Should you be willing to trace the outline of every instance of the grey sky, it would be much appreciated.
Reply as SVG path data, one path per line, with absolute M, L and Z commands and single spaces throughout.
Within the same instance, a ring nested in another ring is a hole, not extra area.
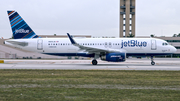
M 16 10 L 24 19 L 35 32 L 39 35 L 51 35 L 55 34 L 60 35 L 66 35 L 67 32 L 73 35 L 81 35 L 104 36 L 114 36 L 119 37 L 119 0 L 1 0 L 0 7 L 0 37 L 9 38 L 13 35 L 12 34 L 7 14 L 7 10 Z M 150 34 L 154 34 L 158 36 L 171 36 L 176 33 L 180 33 L 180 18 L 179 20 L 180 15 L 179 8 L 180 0 L 136 0 L 136 36 L 149 36 Z

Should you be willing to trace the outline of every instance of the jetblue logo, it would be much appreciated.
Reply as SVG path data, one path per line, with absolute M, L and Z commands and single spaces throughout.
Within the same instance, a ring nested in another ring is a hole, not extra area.
M 147 46 L 147 42 L 143 41 L 145 42 L 142 42 L 135 40 L 124 41 L 122 40 L 121 44 L 121 48 L 126 47 L 146 47 Z
M 111 58 L 116 58 L 117 57 L 121 58 L 121 56 L 119 55 L 112 55 Z
M 15 34 L 18 33 L 29 33 L 29 30 L 19 29 L 20 30 L 15 30 Z

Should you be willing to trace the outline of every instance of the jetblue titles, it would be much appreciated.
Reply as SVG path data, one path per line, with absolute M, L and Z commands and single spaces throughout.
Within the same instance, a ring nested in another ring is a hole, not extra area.
M 135 40 L 124 41 L 122 40 L 121 44 L 121 48 L 126 47 L 146 47 L 147 46 L 147 42 L 146 41 L 142 42 Z
M 29 33 L 29 30 L 19 29 L 20 30 L 15 30 L 15 34 L 18 33 Z

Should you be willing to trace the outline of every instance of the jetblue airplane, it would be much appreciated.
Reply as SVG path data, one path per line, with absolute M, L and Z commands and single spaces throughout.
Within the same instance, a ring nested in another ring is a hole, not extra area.
M 22 18 L 16 11 L 8 11 L 8 14 L 12 31 L 14 39 L 11 39 L 4 42 L 4 44 L 20 48 L 25 50 L 42 53 L 43 54 L 62 56 L 77 56 L 90 57 L 95 58 L 92 60 L 92 64 L 95 65 L 98 63 L 96 59 L 100 58 L 102 60 L 112 62 L 122 62 L 126 61 L 126 57 L 131 56 L 140 57 L 144 57 L 146 56 L 151 57 L 151 64 L 155 66 L 155 62 L 153 61 L 153 57 L 156 56 L 170 55 L 176 52 L 176 48 L 170 45 L 165 41 L 160 39 L 152 38 L 74 38 L 69 34 L 67 33 L 68 38 L 42 38 L 35 34 L 35 33 Z

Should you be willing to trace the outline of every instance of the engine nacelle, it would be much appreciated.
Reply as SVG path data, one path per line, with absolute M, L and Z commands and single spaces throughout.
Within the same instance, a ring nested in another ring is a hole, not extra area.
M 109 53 L 105 55 L 103 55 L 101 56 L 101 60 L 112 62 L 122 62 L 126 61 L 126 53 Z

